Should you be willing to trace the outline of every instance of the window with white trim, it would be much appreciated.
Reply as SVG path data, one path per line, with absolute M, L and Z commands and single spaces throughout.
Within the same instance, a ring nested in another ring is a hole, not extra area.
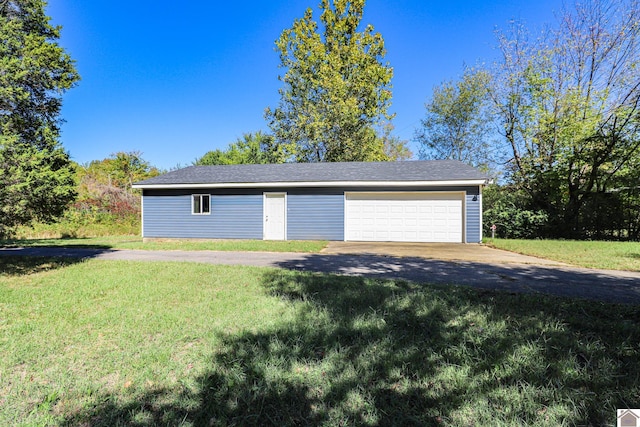
M 206 194 L 193 194 L 192 197 L 192 215 L 206 215 L 210 214 L 210 195 Z

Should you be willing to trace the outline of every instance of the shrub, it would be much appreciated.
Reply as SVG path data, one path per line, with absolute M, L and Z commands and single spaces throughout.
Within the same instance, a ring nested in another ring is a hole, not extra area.
M 544 236 L 549 221 L 549 217 L 547 213 L 541 210 L 531 210 L 526 208 L 526 197 L 520 193 L 506 186 L 502 186 L 494 185 L 487 188 L 484 193 L 483 202 L 484 209 L 483 216 L 483 231 L 486 236 L 491 235 L 491 226 L 495 224 L 496 228 L 495 235 L 501 238 L 539 238 Z

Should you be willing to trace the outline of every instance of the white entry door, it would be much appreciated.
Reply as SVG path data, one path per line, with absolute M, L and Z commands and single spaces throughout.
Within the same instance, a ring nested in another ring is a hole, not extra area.
M 346 194 L 346 240 L 355 241 L 437 242 L 463 242 L 463 193 L 457 193 L 417 192 L 413 193 L 392 192 L 382 193 L 355 192 Z
M 263 236 L 264 240 L 286 240 L 286 193 L 264 193 L 264 229 Z

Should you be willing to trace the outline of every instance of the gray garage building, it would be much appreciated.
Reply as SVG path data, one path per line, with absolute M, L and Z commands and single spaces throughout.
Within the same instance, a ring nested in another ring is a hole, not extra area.
M 297 163 L 255 165 L 192 166 L 136 183 L 134 187 L 142 190 L 142 233 L 144 238 L 172 238 L 296 240 L 321 240 L 477 243 L 482 240 L 482 189 L 488 178 L 477 169 L 457 161 L 436 160 L 430 161 L 383 162 Z

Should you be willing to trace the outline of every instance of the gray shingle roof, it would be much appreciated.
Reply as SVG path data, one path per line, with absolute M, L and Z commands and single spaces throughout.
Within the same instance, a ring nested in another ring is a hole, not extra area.
M 203 166 L 192 166 L 177 170 L 146 180 L 136 183 L 136 186 L 165 186 L 172 187 L 180 185 L 205 184 L 250 184 L 308 182 L 356 182 L 431 181 L 450 181 L 483 180 L 487 179 L 486 175 L 474 168 L 459 161 L 447 160 L 432 160 L 430 161 L 372 162 L 299 163 L 235 165 Z

